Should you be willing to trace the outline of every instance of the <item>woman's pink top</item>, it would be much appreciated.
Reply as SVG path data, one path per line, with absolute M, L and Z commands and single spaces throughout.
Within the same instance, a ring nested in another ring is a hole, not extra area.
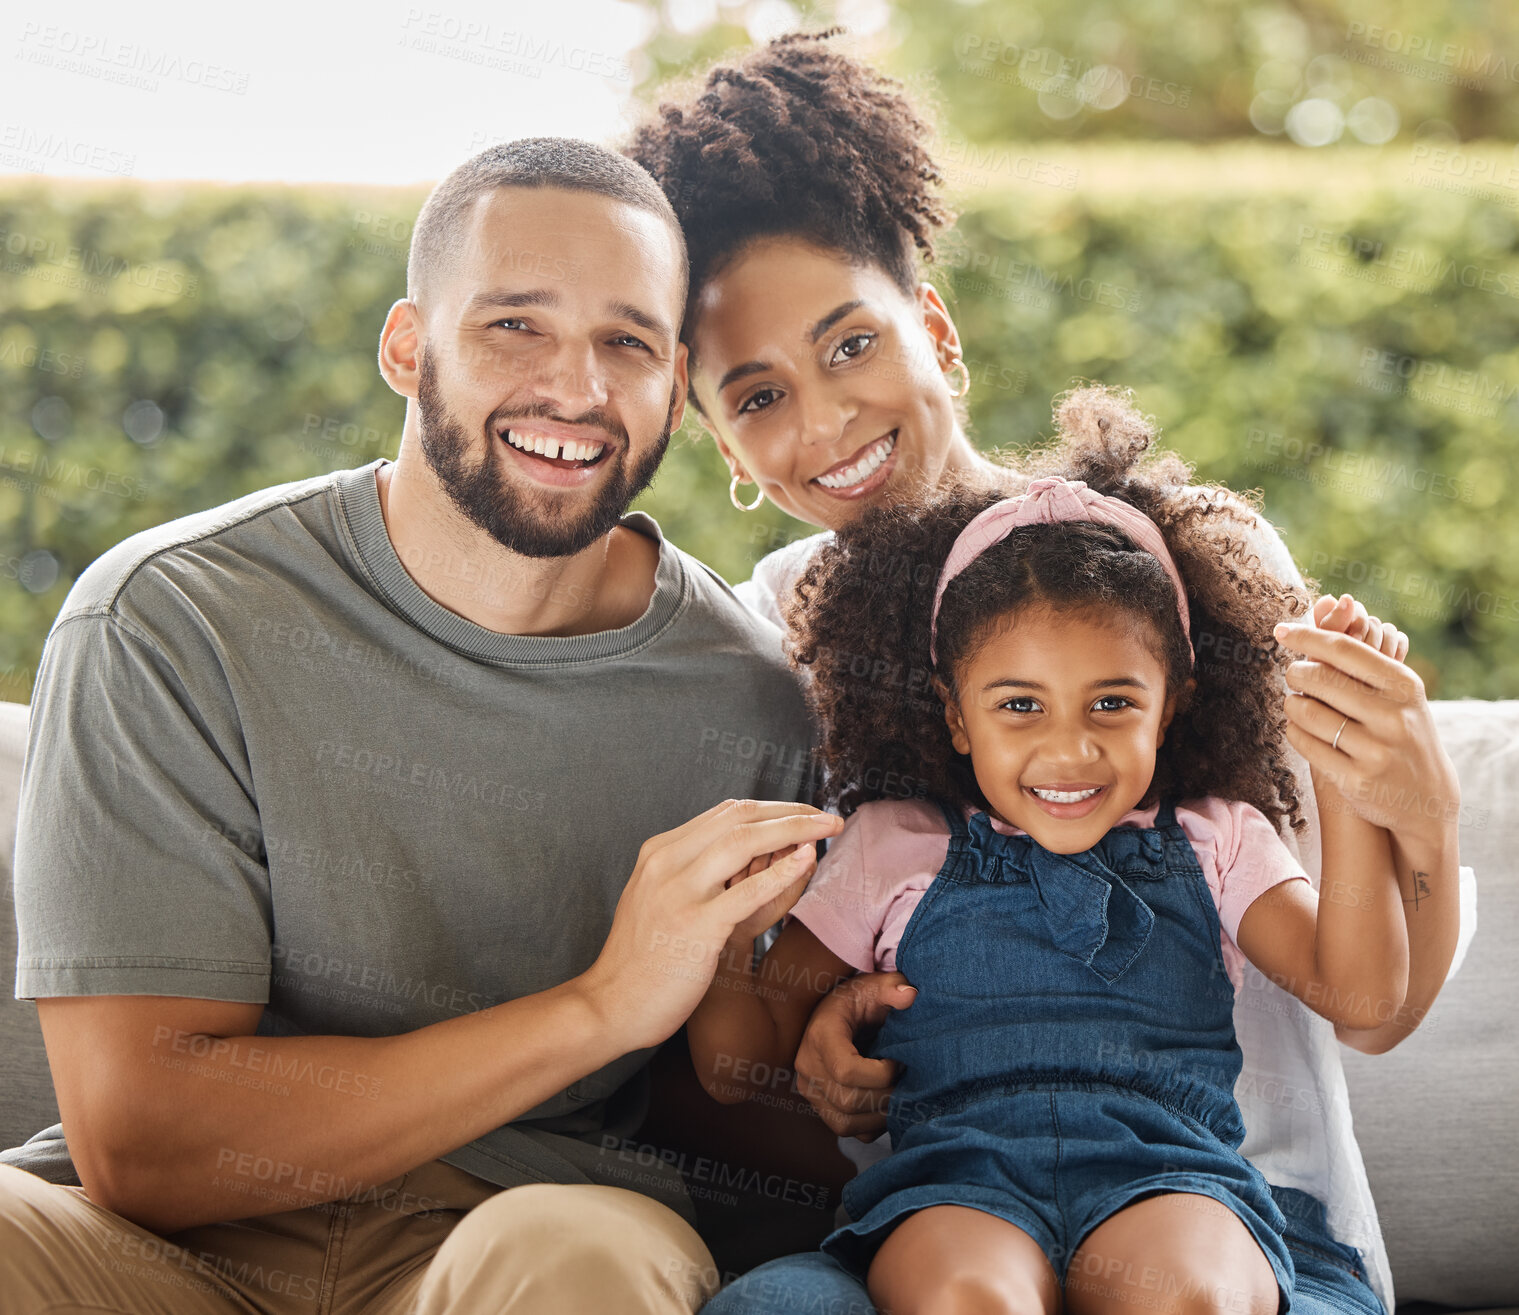
M 832 953 L 862 972 L 895 970 L 895 952 L 912 913 L 947 858 L 949 833 L 939 806 L 924 800 L 888 800 L 863 804 L 847 821 L 844 830 L 829 845 L 811 882 L 788 916 L 800 919 Z M 1224 965 L 1236 990 L 1240 988 L 1245 960 L 1235 941 L 1245 909 L 1270 887 L 1290 879 L 1309 880 L 1272 825 L 1259 810 L 1248 804 L 1209 797 L 1177 805 L 1177 821 L 1192 845 L 1220 916 Z M 1118 825 L 1153 826 L 1159 807 L 1126 812 Z M 1006 835 L 1026 834 L 993 818 L 991 827 Z

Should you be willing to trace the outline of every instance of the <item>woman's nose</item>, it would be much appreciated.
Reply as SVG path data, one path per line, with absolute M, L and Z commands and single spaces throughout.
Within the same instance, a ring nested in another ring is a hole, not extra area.
M 826 446 L 834 443 L 845 431 L 856 410 L 846 399 L 828 396 L 826 392 L 820 391 L 799 400 L 797 411 L 799 427 L 798 439 L 804 446 Z

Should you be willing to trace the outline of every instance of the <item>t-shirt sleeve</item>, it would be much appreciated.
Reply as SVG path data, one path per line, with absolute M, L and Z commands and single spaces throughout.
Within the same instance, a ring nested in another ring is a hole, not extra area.
M 1212 828 L 1218 883 L 1215 895 L 1221 927 L 1237 946 L 1239 922 L 1250 905 L 1269 889 L 1283 881 L 1308 878 L 1273 825 L 1257 808 L 1244 802 L 1209 799 L 1199 810 Z
M 49 634 L 34 691 L 20 797 L 14 880 L 18 941 L 16 998 L 113 994 L 155 994 L 261 1003 L 268 1001 L 272 918 L 268 871 L 248 766 L 232 700 L 218 672 L 181 673 L 141 628 L 108 612 L 89 612 L 65 618 Z
M 865 862 L 868 834 L 872 826 L 873 810 L 867 807 L 853 813 L 840 834 L 831 840 L 808 887 L 786 918 L 801 921 L 832 952 L 858 970 L 867 974 L 875 970 L 875 947 L 893 894 L 886 883 L 871 878 Z

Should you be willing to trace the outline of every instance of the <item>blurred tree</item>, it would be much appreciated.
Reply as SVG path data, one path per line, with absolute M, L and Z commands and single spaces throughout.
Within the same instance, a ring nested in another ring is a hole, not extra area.
M 853 0 L 802 12 L 783 0 L 665 0 L 642 60 L 640 93 L 651 102 L 661 81 L 793 24 L 850 23 L 853 46 L 919 89 L 945 125 L 938 151 L 963 216 L 930 276 L 945 290 L 967 345 L 976 440 L 1015 452 L 1048 430 L 1050 398 L 1080 377 L 1130 386 L 1202 477 L 1260 489 L 1304 570 L 1334 591 L 1349 589 L 1412 633 L 1420 667 L 1442 695 L 1519 695 L 1519 521 L 1506 512 L 1519 414 L 1519 169 L 1512 145 L 1464 140 L 1515 128 L 1519 13 L 1495 3 L 1327 2 L 1315 6 L 1151 0 L 1135 5 Z M 404 407 L 375 372 L 374 348 L 387 307 L 399 295 L 421 189 L 157 186 L 10 180 L 0 184 L 0 698 L 27 699 L 46 631 L 73 580 L 92 559 L 130 533 L 259 488 L 395 454 Z M 672 537 L 732 580 L 803 527 L 766 505 L 747 517 L 728 506 L 726 469 L 691 419 L 644 500 Z
M 1106 137 L 1189 140 L 1285 135 L 1305 145 L 1386 141 L 1418 134 L 1462 140 L 1519 137 L 1519 8 L 1503 0 L 1326 0 L 1313 4 L 1284 0 L 1151 0 L 1122 4 L 1109 0 L 1074 5 L 1056 0 L 846 0 L 797 5 L 785 0 L 642 0 L 658 17 L 658 31 L 642 53 L 640 95 L 653 100 L 664 82 L 790 27 L 845 26 L 859 50 L 940 101 L 947 137 L 969 142 Z

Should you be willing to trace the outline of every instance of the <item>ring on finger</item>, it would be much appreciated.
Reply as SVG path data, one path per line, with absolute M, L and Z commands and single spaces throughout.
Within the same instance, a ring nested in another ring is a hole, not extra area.
M 1331 745 L 1332 749 L 1337 749 L 1339 739 L 1349 720 L 1348 715 L 1346 715 L 1341 726 L 1337 731 L 1334 737 Z

